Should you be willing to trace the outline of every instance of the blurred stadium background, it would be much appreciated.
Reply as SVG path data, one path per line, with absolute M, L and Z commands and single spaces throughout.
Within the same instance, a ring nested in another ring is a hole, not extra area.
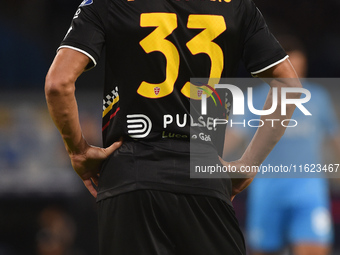
M 81 0 L 3 0 L 0 9 L 0 197 L 0 255 L 61 254 L 72 254 L 93 255 L 97 254 L 96 204 L 72 169 L 60 138 L 47 112 L 43 89 L 45 76 L 55 54 L 56 49 L 67 31 L 71 20 Z M 274 34 L 287 33 L 295 35 L 305 44 L 309 58 L 309 77 L 340 77 L 340 27 L 340 0 L 279 0 L 275 1 L 265 0 L 254 0 L 264 15 Z M 101 92 L 103 81 L 101 77 L 103 58 L 98 67 L 82 76 L 78 82 L 77 92 L 81 115 L 81 119 L 85 135 L 92 144 L 101 146 Z M 331 187 L 332 207 L 335 235 L 334 254 L 340 254 L 340 182 L 333 181 Z M 238 216 L 242 226 L 244 218 L 244 194 L 235 201 Z M 340 117 L 340 87 L 330 87 L 334 100 L 337 113 Z M 241 67 L 240 76 L 247 76 Z

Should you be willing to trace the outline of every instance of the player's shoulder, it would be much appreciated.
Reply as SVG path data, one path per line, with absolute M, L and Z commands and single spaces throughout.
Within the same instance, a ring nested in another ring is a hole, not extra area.
M 80 3 L 79 7 L 82 7 L 87 6 L 93 4 L 93 0 L 84 0 Z
M 80 3 L 79 8 L 82 9 L 92 9 L 100 7 L 104 7 L 107 6 L 107 1 L 109 0 L 82 0 Z
M 250 10 L 248 9 L 254 9 L 256 6 L 254 2 L 252 1 L 254 0 L 235 0 L 234 1 L 236 3 L 234 4 L 243 5 L 247 8 L 246 9 Z M 232 2 L 233 0 L 231 0 Z
M 88 19 L 98 20 L 98 19 L 102 21 L 102 26 L 105 26 L 105 17 L 107 17 L 108 10 L 109 3 L 108 5 L 108 0 L 81 0 L 78 9 L 75 16 L 74 15 L 74 19 L 79 17 L 80 19 L 84 16 Z

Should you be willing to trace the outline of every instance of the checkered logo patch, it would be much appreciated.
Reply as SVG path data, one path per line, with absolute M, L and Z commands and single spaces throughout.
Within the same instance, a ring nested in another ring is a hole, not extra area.
M 103 111 L 111 105 L 116 97 L 118 97 L 119 93 L 118 95 L 118 88 L 116 85 L 115 89 L 114 89 L 107 95 L 106 96 L 103 100 Z

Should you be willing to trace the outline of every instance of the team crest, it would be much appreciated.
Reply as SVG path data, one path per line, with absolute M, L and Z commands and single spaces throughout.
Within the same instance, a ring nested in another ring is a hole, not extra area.
M 83 0 L 83 1 L 80 5 L 79 7 L 81 7 L 89 5 L 93 3 L 93 0 Z
M 155 95 L 158 95 L 160 91 L 160 88 L 159 87 L 155 87 L 154 90 Z
M 201 96 L 203 92 L 203 90 L 199 89 L 197 91 L 197 96 L 200 97 L 201 97 Z

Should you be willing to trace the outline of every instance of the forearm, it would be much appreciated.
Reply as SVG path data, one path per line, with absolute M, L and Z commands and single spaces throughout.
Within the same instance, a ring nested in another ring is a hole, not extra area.
M 272 105 L 272 92 L 273 88 L 277 88 L 278 96 L 277 108 L 271 115 L 263 115 L 261 118 L 264 124 L 262 127 L 259 127 L 245 151 L 240 160 L 231 163 L 239 166 L 259 166 L 266 158 L 283 135 L 285 131 L 286 127 L 282 125 L 282 121 L 286 119 L 291 119 L 292 116 L 295 109 L 295 105 L 289 104 L 286 108 L 286 115 L 281 115 L 281 88 L 286 87 L 290 87 L 301 88 L 302 86 L 294 70 L 289 61 L 285 61 L 285 62 L 259 75 L 262 78 L 272 77 L 270 81 L 266 80 L 272 88 L 268 94 L 263 110 L 270 109 Z M 233 196 L 245 189 L 252 181 L 256 174 L 256 172 L 251 172 L 247 173 L 240 171 L 232 175 L 233 192 Z M 289 99 L 296 99 L 300 98 L 300 93 L 289 93 Z
M 78 109 L 76 99 L 74 93 L 74 84 L 56 84 L 50 83 L 47 79 L 45 87 L 46 100 L 50 114 L 63 139 L 65 146 L 69 154 L 78 153 L 84 148 L 86 142 L 84 141 L 79 121 Z
M 254 136 L 243 155 L 241 159 L 243 161 L 248 165 L 252 165 L 259 166 L 266 158 L 283 135 L 286 129 L 285 125 L 282 125 L 282 121 L 291 118 L 295 109 L 295 105 L 289 104 L 286 107 L 286 115 L 281 115 L 281 88 L 286 87 L 302 87 L 298 79 L 294 78 L 295 79 L 273 79 L 270 83 L 271 89 L 269 93 L 264 106 L 263 110 L 269 109 L 272 105 L 272 88 L 277 88 L 278 94 L 278 102 L 276 110 L 271 114 L 262 116 L 261 118 L 263 126 L 258 128 Z M 300 98 L 300 93 L 289 93 L 289 99 L 296 99 Z
M 75 83 L 77 79 L 83 72 L 90 61 L 88 57 L 82 53 L 75 50 L 64 48 L 59 51 L 52 64 L 46 77 L 45 86 L 45 94 L 48 107 L 50 114 L 62 137 L 66 148 L 69 154 L 73 168 L 83 181 L 87 188 L 94 197 L 97 197 L 97 191 L 93 184 L 98 185 L 98 175 L 102 164 L 123 142 L 116 142 L 106 148 L 102 148 L 88 145 L 83 137 L 80 125 L 78 109 L 75 94 Z
M 61 135 L 67 150 L 69 154 L 78 154 L 85 150 L 87 144 L 83 137 L 79 121 L 79 117 L 77 104 L 75 96 L 75 83 L 80 74 L 82 73 L 89 60 L 84 54 L 67 49 L 61 49 L 58 53 L 51 66 L 45 80 L 45 94 L 48 107 L 51 116 Z

